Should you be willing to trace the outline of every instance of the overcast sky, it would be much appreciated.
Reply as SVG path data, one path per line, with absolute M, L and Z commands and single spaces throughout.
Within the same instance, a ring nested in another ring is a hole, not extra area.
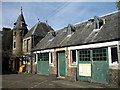
M 38 17 L 39 18 L 41 22 L 46 22 L 44 21 L 48 20 L 48 24 L 55 30 L 57 30 L 68 25 L 68 24 L 72 24 L 79 23 L 79 22 L 87 20 L 94 17 L 95 15 L 98 16 L 104 15 L 110 13 L 117 11 L 116 6 L 114 2 L 2 2 L 2 27 L 6 27 L 13 28 L 14 23 L 15 23 L 20 13 L 21 5 L 23 9 L 23 14 L 26 22 L 28 26 L 28 29 L 32 28 L 37 22 Z

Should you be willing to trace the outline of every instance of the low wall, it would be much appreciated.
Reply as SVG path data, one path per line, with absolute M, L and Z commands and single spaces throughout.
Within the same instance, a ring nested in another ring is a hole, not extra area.
M 75 68 L 68 68 L 67 73 L 68 74 L 64 77 L 68 80 L 71 81 L 76 81 L 77 75 L 76 76 L 77 72 L 77 68 L 73 67 Z

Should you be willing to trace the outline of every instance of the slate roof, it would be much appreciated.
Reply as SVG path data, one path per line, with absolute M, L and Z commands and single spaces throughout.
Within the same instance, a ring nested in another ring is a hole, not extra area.
M 14 26 L 13 30 L 23 30 L 23 36 L 28 32 L 27 25 L 24 18 L 22 10 L 22 9 L 21 7 L 21 12 L 17 20 L 14 24 Z
M 100 17 L 105 20 L 105 23 L 101 29 L 96 32 L 96 30 L 94 28 L 94 23 L 93 25 L 94 19 L 91 19 L 89 20 L 75 25 L 76 30 L 70 35 L 67 34 L 67 27 L 64 28 L 54 32 L 56 32 L 56 35 L 53 40 L 49 40 L 50 35 L 49 33 L 34 47 L 33 51 L 46 49 L 50 49 L 58 47 L 72 46 L 76 45 L 80 45 L 92 43 L 103 42 L 109 41 L 116 40 L 120 39 L 120 28 L 117 28 L 120 26 L 120 22 L 118 22 L 120 18 L 120 12 L 116 12 L 105 16 Z M 91 20 L 91 24 L 90 22 Z
M 45 37 L 46 34 L 51 30 L 53 30 L 53 28 L 52 28 L 47 24 L 43 22 L 38 21 L 28 32 L 25 36 L 24 38 L 28 37 L 32 35 L 43 37 Z

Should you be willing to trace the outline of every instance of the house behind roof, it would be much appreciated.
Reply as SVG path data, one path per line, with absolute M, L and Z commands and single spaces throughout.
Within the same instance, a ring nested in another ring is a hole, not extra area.
M 118 81 L 119 77 L 118 72 L 120 71 L 119 64 L 120 66 L 119 51 L 120 51 L 119 47 L 120 47 L 119 43 L 120 37 L 120 32 L 119 27 L 120 21 L 119 23 L 120 15 L 119 17 L 120 12 L 116 12 L 105 16 L 100 17 L 96 16 L 94 18 L 84 22 L 74 25 L 69 24 L 68 27 L 66 27 L 60 30 L 56 31 L 54 31 L 54 35 L 50 32 L 33 48 L 33 52 L 35 57 L 33 60 L 35 59 L 37 62 L 37 73 L 40 74 L 49 75 L 53 75 L 58 77 L 60 76 L 64 77 L 69 80 L 75 81 L 77 80 L 93 82 L 104 83 L 113 83 L 117 85 L 120 81 Z
M 34 63 L 33 68 L 30 63 L 31 61 L 32 55 L 31 51 L 33 47 L 34 49 L 34 47 L 40 40 L 46 36 L 47 32 L 51 31 L 50 30 L 54 31 L 53 30 L 46 22 L 40 22 L 38 19 L 38 22 L 28 31 L 26 22 L 25 21 L 23 14 L 22 7 L 21 8 L 21 12 L 17 20 L 14 24 L 14 26 L 12 30 L 13 32 L 13 41 L 12 54 L 13 52 L 12 57 L 12 62 L 11 60 L 12 64 L 13 70 L 17 71 L 22 72 L 23 69 L 21 70 L 20 68 L 24 68 L 24 71 L 28 72 L 32 71 L 32 68 L 35 73 L 36 71 L 36 63 Z
M 30 30 L 24 37 L 23 40 L 23 53 L 24 53 L 23 57 L 26 58 L 27 58 L 27 64 L 28 64 L 26 69 L 27 69 L 28 72 L 30 72 L 31 68 L 32 67 L 32 72 L 36 73 L 37 68 L 37 64 L 36 66 L 37 62 L 36 60 L 34 64 L 33 62 L 33 66 L 31 66 L 30 62 L 31 62 L 32 55 L 31 51 L 33 47 L 34 48 L 39 41 L 46 36 L 46 34 L 50 31 L 55 31 L 45 22 L 40 22 L 38 18 L 38 21 Z

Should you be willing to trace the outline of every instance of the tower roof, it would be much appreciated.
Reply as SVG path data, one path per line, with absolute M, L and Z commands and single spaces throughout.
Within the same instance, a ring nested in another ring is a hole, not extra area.
M 14 30 L 26 30 L 27 29 L 27 25 L 24 18 L 22 10 L 22 6 L 21 8 L 21 12 L 17 20 L 14 24 L 15 25 L 13 29 Z

